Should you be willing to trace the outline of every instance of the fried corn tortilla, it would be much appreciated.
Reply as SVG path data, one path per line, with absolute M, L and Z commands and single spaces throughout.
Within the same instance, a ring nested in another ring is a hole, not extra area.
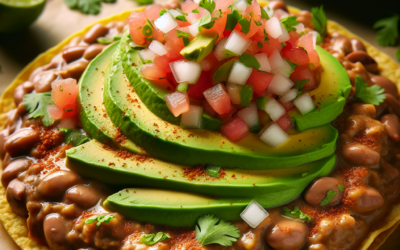
M 29 79 L 30 74 L 38 67 L 48 64 L 55 55 L 62 51 L 62 48 L 68 44 L 74 37 L 83 35 L 95 24 L 92 24 L 70 36 L 56 46 L 52 48 L 40 55 L 22 70 L 22 71 L 2 94 L 0 100 L 0 126 L 2 130 L 6 124 L 6 113 L 15 107 L 13 96 L 16 87 Z M 40 246 L 33 240 L 28 237 L 28 230 L 25 218 L 20 217 L 13 212 L 6 199 L 5 193 L 5 189 L 0 182 L 0 220 L 9 234 L 21 249 L 25 250 L 32 249 L 49 249 L 44 246 Z M 361 38 L 355 35 L 337 23 L 329 20 L 327 28 L 329 33 L 337 32 L 349 38 L 356 38 L 362 41 L 367 49 L 368 54 L 372 56 L 377 61 L 381 75 L 390 79 L 400 88 L 400 66 L 388 56 L 372 46 Z M 394 204 L 388 211 L 385 217 L 372 227 L 369 233 L 358 249 L 364 250 L 374 250 L 379 248 L 400 223 L 400 204 Z M 113 21 L 123 21 L 130 15 L 131 11 L 126 11 L 95 22 L 105 24 Z M 300 10 L 291 7 L 290 12 L 300 12 Z M 265 6 L 268 2 L 260 1 L 260 6 Z M 140 8 L 135 11 L 141 11 L 145 8 Z

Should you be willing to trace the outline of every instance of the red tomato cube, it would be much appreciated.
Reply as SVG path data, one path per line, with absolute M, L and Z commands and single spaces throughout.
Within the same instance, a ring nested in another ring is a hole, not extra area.
M 286 113 L 280 117 L 276 122 L 284 131 L 286 131 L 290 130 L 293 126 L 291 118 L 288 114 L 289 113 Z
M 254 69 L 253 69 L 251 74 L 247 81 L 247 83 L 252 85 L 255 93 L 260 94 L 266 90 L 269 86 L 271 82 L 274 75 L 263 72 L 259 72 L 258 70 Z
M 307 53 L 301 48 L 292 48 L 292 47 L 289 43 L 287 46 L 283 47 L 282 52 L 281 52 L 283 57 L 287 59 L 292 63 L 298 65 L 304 65 L 309 63 L 309 58 Z
M 303 65 L 296 67 L 293 73 L 291 74 L 290 78 L 295 84 L 297 80 L 301 81 L 306 79 L 311 80 L 302 88 L 305 89 L 309 89 L 316 88 L 317 86 L 317 82 L 314 75 L 313 71 L 310 69 L 309 65 Z
M 149 64 L 142 65 L 141 68 L 141 72 L 144 78 L 148 79 L 149 80 L 158 80 L 162 79 L 166 77 L 166 72 L 158 67 L 155 63 L 147 63 Z
M 220 83 L 211 88 L 210 88 L 203 92 L 204 96 L 212 108 L 219 114 L 224 114 L 230 112 L 231 108 L 231 104 L 229 95 L 226 90 L 225 86 Z
M 51 95 L 53 101 L 58 107 L 63 108 L 69 105 L 75 104 L 77 96 L 78 96 L 79 88 L 75 79 L 69 78 L 67 79 L 62 79 L 56 80 L 51 84 L 52 88 Z
M 213 87 L 213 85 L 211 81 L 210 82 L 208 73 L 203 71 L 200 76 L 196 84 L 192 85 L 191 83 L 189 86 L 188 95 L 196 99 L 204 99 L 204 95 L 203 92 L 208 89 Z
M 320 60 L 319 56 L 314 47 L 314 40 L 313 35 L 314 34 L 310 33 L 306 35 L 305 35 L 298 39 L 297 43 L 297 47 L 301 47 L 305 49 L 306 50 L 309 57 L 311 63 L 313 63 L 315 67 L 319 67 L 320 65 Z
M 189 111 L 190 101 L 189 102 L 189 97 L 187 93 L 182 93 L 177 91 L 172 93 L 165 96 L 164 97 L 166 101 L 166 103 L 169 109 L 174 116 L 177 117 L 183 113 Z
M 248 134 L 250 130 L 249 127 L 243 119 L 239 117 L 234 117 L 226 123 L 221 127 L 221 133 L 226 136 L 229 140 L 233 142 L 238 140 L 242 138 Z

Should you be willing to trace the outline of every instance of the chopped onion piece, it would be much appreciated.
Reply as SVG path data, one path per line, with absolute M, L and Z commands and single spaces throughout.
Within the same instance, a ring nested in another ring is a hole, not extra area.
M 269 216 L 269 213 L 258 203 L 254 200 L 253 200 L 245 209 L 240 215 L 243 220 L 250 226 L 255 229 L 265 218 Z
M 275 123 L 271 125 L 261 134 L 260 139 L 267 144 L 272 147 L 277 147 L 281 145 L 290 139 L 288 135 L 280 126 Z
M 242 86 L 246 84 L 246 82 L 250 76 L 252 69 L 251 67 L 247 67 L 238 61 L 235 61 L 230 71 L 227 82 L 236 84 L 241 85 L 243 85 Z
M 283 60 L 283 66 L 274 70 L 273 73 L 277 74 L 281 74 L 287 77 L 291 77 L 290 76 L 294 71 L 294 70 L 286 60 Z
M 222 38 L 216 45 L 214 49 L 214 56 L 218 59 L 216 60 L 221 61 L 231 57 L 235 56 L 235 53 L 232 52 L 225 49 L 225 44 L 228 39 L 228 37 L 224 37 L 226 38 Z
M 189 111 L 186 112 L 181 115 L 181 117 L 180 126 L 186 128 L 200 128 L 201 126 L 202 119 L 203 107 L 201 106 L 194 105 L 190 105 L 189 107 Z
M 282 103 L 286 103 L 293 100 L 297 97 L 298 91 L 298 89 L 292 89 L 290 90 L 280 98 L 280 100 Z
M 279 42 L 285 42 L 289 40 L 290 40 L 290 36 L 286 29 L 284 28 L 282 24 L 280 24 L 282 32 L 282 33 L 278 38 Z
M 280 22 L 277 17 L 271 17 L 265 24 L 265 29 L 269 36 L 276 39 L 277 38 L 282 35 L 282 26 Z
M 251 43 L 252 41 L 249 39 L 240 35 L 240 33 L 235 30 L 230 34 L 230 35 L 224 46 L 225 49 L 236 54 L 237 55 L 241 55 L 248 47 Z
M 313 37 L 313 47 L 315 50 L 318 34 L 318 32 L 314 31 L 310 31 L 309 33 L 311 33 Z
M 200 63 L 192 62 L 189 61 L 187 62 L 183 60 L 179 60 L 179 61 L 172 62 L 169 64 L 172 72 L 176 81 L 179 83 L 196 84 L 199 78 L 202 71 L 202 67 Z
M 154 40 L 150 43 L 149 48 L 151 50 L 158 55 L 162 56 L 163 55 L 167 54 L 167 50 L 166 50 L 164 45 L 158 41 L 156 40 Z
M 240 111 L 237 112 L 237 115 L 243 119 L 251 129 L 260 125 L 258 114 L 258 109 L 256 103 L 252 102 L 250 106 L 240 110 Z
M 305 27 L 303 23 L 300 23 L 297 25 L 293 27 L 296 28 L 296 32 L 299 34 L 301 34 L 303 31 L 304 33 Z
M 241 12 L 245 11 L 248 5 L 248 4 L 246 0 L 238 0 L 234 3 L 234 7 L 240 12 Z
M 274 16 L 275 17 L 281 20 L 282 19 L 288 17 L 289 17 L 289 13 L 288 13 L 285 11 L 281 9 L 277 9 L 276 11 L 275 9 Z
M 268 59 L 268 55 L 265 53 L 258 53 L 260 54 L 256 54 L 255 57 L 258 61 L 260 63 L 260 67 L 259 70 L 262 71 L 270 72 L 271 71 L 271 67 Z
M 164 98 L 169 109 L 174 116 L 177 117 L 183 113 L 187 112 L 189 109 L 190 103 L 188 93 L 186 92 L 182 93 L 177 91 L 170 94 L 164 96 Z
M 285 66 L 285 61 L 281 56 L 279 51 L 277 50 L 275 50 L 268 59 L 272 70 L 274 70 Z
M 285 94 L 293 87 L 294 83 L 288 78 L 287 77 L 280 74 L 275 74 L 268 88 L 268 90 L 269 92 L 274 94 L 281 95 L 281 96 Z
M 175 18 L 178 16 L 182 16 L 183 14 L 179 11 L 175 9 L 171 9 L 170 11 L 169 9 L 169 13 Z
M 309 112 L 315 108 L 314 102 L 308 93 L 305 93 L 296 98 L 293 103 L 302 114 L 308 113 Z
M 231 100 L 232 104 L 240 104 L 241 102 L 241 100 L 240 93 L 243 87 L 243 86 L 228 82 L 226 85 L 227 90 Z
M 269 18 L 273 17 L 274 15 L 274 10 L 270 8 L 267 6 L 265 6 L 264 9 L 266 12 Z
M 199 21 L 196 21 L 196 22 L 189 26 L 188 27 L 190 34 L 194 37 L 196 37 L 199 32 Z
M 154 25 L 160 30 L 164 33 L 167 33 L 176 27 L 178 24 L 171 14 L 168 12 L 166 12 L 160 17 L 154 21 Z
M 139 53 L 140 56 L 143 61 L 143 63 L 149 63 L 153 62 L 155 57 L 156 57 L 156 54 L 151 50 L 147 48 L 148 49 L 141 50 Z
M 274 122 L 280 118 L 280 117 L 286 113 L 286 111 L 282 105 L 274 99 L 268 99 L 268 100 L 265 106 L 265 111 L 270 117 Z
M 197 4 L 199 4 L 201 1 L 202 0 L 192 0 Z

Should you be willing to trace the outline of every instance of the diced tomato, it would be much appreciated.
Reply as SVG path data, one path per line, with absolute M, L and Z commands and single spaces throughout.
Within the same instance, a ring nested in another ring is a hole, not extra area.
M 218 115 L 207 101 L 208 100 L 203 100 L 202 104 L 204 112 L 212 117 L 217 117 Z
M 313 34 L 311 33 L 308 34 L 303 36 L 299 38 L 299 39 L 297 42 L 297 47 L 301 47 L 305 49 L 306 50 L 309 57 L 311 63 L 314 64 L 315 67 L 319 67 L 320 65 L 320 60 L 319 56 L 314 47 L 314 45 Z
M 66 117 L 61 120 L 61 121 L 58 125 L 59 128 L 66 128 L 75 129 L 76 127 L 76 119 L 74 118 Z
M 219 119 L 223 121 L 225 121 L 232 118 L 232 116 L 239 110 L 233 105 L 231 105 L 231 110 L 227 113 L 219 115 L 218 116 Z
M 282 56 L 287 59 L 292 63 L 298 65 L 304 65 L 309 63 L 309 58 L 307 53 L 301 48 L 291 48 L 293 47 L 289 44 L 285 45 L 287 46 L 284 46 L 281 52 Z
M 213 85 L 211 81 L 209 81 L 209 78 L 208 73 L 203 71 L 200 76 L 196 84 L 192 85 L 191 83 L 189 86 L 188 94 L 192 97 L 198 99 L 203 99 L 204 97 L 204 96 L 203 92 L 208 89 L 213 87 Z
M 218 37 L 217 42 L 223 38 L 224 36 L 225 38 L 225 28 L 227 19 L 227 15 L 225 14 L 217 19 L 216 18 L 214 25 L 209 29 L 202 29 L 202 31 L 201 32 L 206 34 L 209 33 L 217 33 L 218 35 Z
M 146 43 L 146 37 L 142 32 L 141 26 L 142 28 L 147 21 L 145 15 L 144 11 L 140 12 L 132 11 L 131 15 L 128 18 L 130 33 L 132 40 L 137 44 L 142 45 Z
M 189 97 L 187 93 L 182 93 L 177 91 L 172 93 L 165 96 L 164 97 L 166 101 L 166 103 L 169 109 L 174 116 L 177 117 L 183 113 L 187 112 L 189 109 L 190 104 Z
M 62 79 L 56 80 L 51 84 L 52 88 L 51 95 L 53 101 L 58 107 L 63 108 L 68 105 L 75 104 L 77 96 L 78 96 L 79 88 L 75 79 L 69 78 L 67 79 Z
M 261 11 L 260 6 L 257 0 L 252 0 L 251 5 L 247 6 L 247 7 L 243 14 L 245 15 L 246 13 L 249 17 L 250 15 L 251 12 L 253 20 L 258 21 L 261 19 Z
M 303 65 L 296 67 L 293 73 L 291 74 L 290 79 L 294 82 L 303 80 L 307 79 L 311 80 L 302 88 L 305 89 L 317 88 L 317 83 L 313 72 L 310 68 L 309 65 Z
M 229 37 L 232 32 L 231 30 L 224 30 L 223 35 L 225 37 Z
M 63 109 L 64 112 L 63 117 L 68 117 L 72 118 L 76 117 L 77 112 L 77 108 L 78 108 L 77 104 L 72 104 L 65 106 Z
M 246 35 L 247 38 L 251 38 L 252 37 L 258 32 L 259 28 L 254 21 L 255 20 L 251 20 L 250 18 L 250 29 L 248 33 Z M 265 27 L 264 25 L 263 27 Z
M 284 103 L 279 100 L 277 101 L 285 108 L 286 112 L 288 112 L 296 107 L 295 106 L 291 101 Z
M 231 110 L 231 104 L 229 95 L 226 90 L 225 86 L 220 83 L 211 88 L 210 88 L 203 92 L 206 99 L 211 106 L 218 114 L 222 114 L 227 113 Z
M 221 9 L 223 13 L 227 10 L 228 10 L 228 7 L 236 0 L 217 0 L 219 1 L 215 1 L 216 5 L 215 11 L 216 10 L 217 10 Z
M 286 16 L 290 16 L 288 15 L 290 14 L 285 11 L 281 9 L 277 9 L 274 11 L 274 15 L 273 16 L 279 19 L 279 20 L 285 17 Z
M 151 4 L 153 5 L 148 5 L 144 11 L 145 15 L 145 17 L 151 21 L 155 20 L 160 17 L 160 13 L 162 9 L 165 9 L 159 4 Z
M 207 57 L 200 62 L 202 65 L 202 70 L 207 72 L 211 70 L 216 62 L 218 62 L 218 61 L 215 56 L 214 53 L 210 53 Z
M 256 41 L 252 41 L 248 48 L 247 48 L 246 52 L 247 52 L 253 55 L 258 53 L 261 49 L 258 45 L 258 42 Z
M 62 118 L 64 113 L 63 109 L 59 107 L 56 105 L 49 105 L 48 107 L 47 105 L 47 110 L 49 114 L 53 119 L 57 120 Z
M 153 39 L 154 39 L 162 43 L 164 43 L 166 39 L 165 38 L 164 33 L 156 27 L 154 25 L 153 27 L 153 35 L 152 33 Z
M 167 80 L 172 84 L 175 86 L 177 86 L 180 84 L 176 82 L 175 78 L 172 73 L 167 73 Z
M 150 63 L 141 66 L 141 72 L 144 78 L 148 79 L 149 80 L 159 80 L 166 77 L 166 72 L 163 70 L 157 67 L 158 66 L 154 63 Z
M 234 142 L 242 138 L 248 134 L 250 130 L 249 127 L 243 119 L 239 117 L 234 117 L 226 123 L 221 127 L 221 133 L 227 137 L 230 141 Z
M 271 121 L 271 120 L 269 116 L 266 112 L 262 110 L 258 110 L 258 115 L 260 123 L 260 124 L 264 126 L 266 124 Z
M 284 131 L 286 131 L 290 130 L 293 126 L 291 119 L 291 117 L 287 114 L 289 113 L 286 113 L 280 117 L 276 122 Z
M 276 50 L 280 51 L 281 50 L 283 46 L 282 45 L 279 41 L 278 39 L 275 39 L 269 36 L 268 35 L 269 40 L 267 41 L 262 41 L 263 47 L 261 50 L 261 52 L 265 53 L 269 56 Z
M 204 9 L 205 8 L 198 7 L 197 9 L 199 13 L 195 13 L 191 12 L 186 16 L 186 19 L 192 24 L 194 23 L 201 18 L 204 17 L 209 14 L 208 10 Z
M 184 58 L 180 53 L 181 50 L 185 47 L 183 42 L 183 38 L 178 38 L 178 36 L 174 29 L 167 33 L 166 37 L 165 35 L 166 40 L 165 47 L 167 51 L 167 56 L 173 61 L 179 60 Z
M 254 69 L 253 69 L 251 74 L 248 80 L 247 79 L 247 83 L 252 85 L 253 87 L 254 92 L 255 92 L 258 94 L 260 94 L 267 89 L 270 84 L 271 80 L 272 82 L 273 75 L 263 72 L 259 72 L 258 70 Z
M 165 72 L 166 73 L 171 73 L 171 69 L 169 65 L 170 61 L 171 63 L 172 61 L 170 58 L 165 55 L 161 56 L 156 56 L 153 63 L 161 70 Z
M 293 30 L 289 32 L 290 39 L 284 43 L 289 44 L 294 48 L 296 47 L 296 43 L 299 38 L 299 34 L 295 31 L 293 31 Z
M 192 13 L 192 10 L 196 9 L 200 6 L 198 4 L 191 0 L 187 0 L 182 4 L 181 9 L 184 13 Z

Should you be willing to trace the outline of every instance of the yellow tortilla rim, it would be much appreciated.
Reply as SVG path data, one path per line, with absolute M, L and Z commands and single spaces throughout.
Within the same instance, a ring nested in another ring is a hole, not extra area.
M 54 55 L 58 54 L 74 37 L 83 35 L 95 24 L 99 23 L 106 24 L 112 21 L 124 21 L 130 15 L 131 9 L 98 21 L 73 34 L 54 47 L 41 54 L 37 57 L 21 71 L 0 97 L 0 128 L 4 128 L 6 124 L 6 113 L 15 107 L 13 96 L 16 87 L 28 79 L 33 70 L 50 62 Z M 6 230 L 20 248 L 24 250 L 44 250 L 49 248 L 45 246 L 40 246 L 33 240 L 28 237 L 28 231 L 26 219 L 15 214 L 6 200 L 5 189 L 0 182 L 0 220 L 3 224 Z M 382 218 L 378 224 L 374 225 L 358 249 L 363 250 L 375 250 L 379 248 L 396 228 L 400 223 L 400 204 L 393 204 L 390 208 L 384 218 Z M 332 21 L 328 21 L 328 29 L 329 33 L 337 32 L 347 37 L 360 39 L 365 44 L 367 51 L 378 63 L 381 74 L 396 83 L 400 89 L 400 66 L 391 58 L 361 38 L 355 35 L 337 23 Z M 290 12 L 301 12 L 296 8 L 290 7 Z M 265 6 L 268 2 L 259 0 L 260 6 Z M 135 11 L 142 11 L 145 7 L 135 9 Z

